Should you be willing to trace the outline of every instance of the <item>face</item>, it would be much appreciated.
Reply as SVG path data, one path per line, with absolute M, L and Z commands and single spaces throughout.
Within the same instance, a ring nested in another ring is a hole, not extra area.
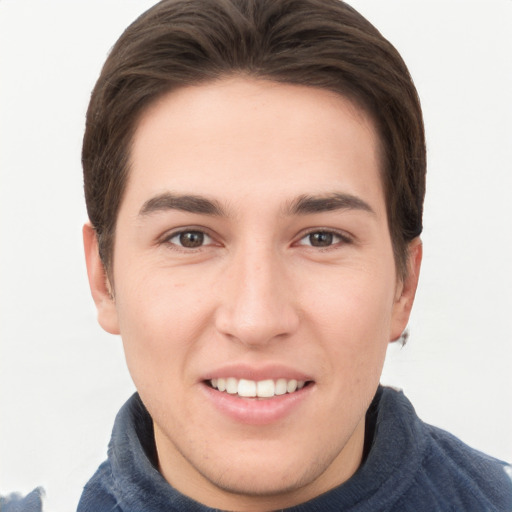
M 143 115 L 134 137 L 129 180 L 117 221 L 112 274 L 113 301 L 105 284 L 92 228 L 84 228 L 90 280 L 103 328 L 121 334 L 130 371 L 142 399 L 153 419 L 161 474 L 177 489 L 212 507 L 250 511 L 281 508 L 305 501 L 348 479 L 361 463 L 365 412 L 377 388 L 388 342 L 399 337 L 406 325 L 415 290 L 421 245 L 411 246 L 411 271 L 405 283 L 397 279 L 379 167 L 379 143 L 372 123 L 361 110 L 342 97 L 324 90 L 237 78 L 172 92 L 160 100 Z

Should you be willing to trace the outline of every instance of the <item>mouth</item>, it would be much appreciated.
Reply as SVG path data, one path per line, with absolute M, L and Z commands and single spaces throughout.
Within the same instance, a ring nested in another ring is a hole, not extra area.
M 303 372 L 277 365 L 257 369 L 241 365 L 235 365 L 230 368 L 217 369 L 214 374 L 205 376 L 201 382 L 208 403 L 221 413 L 222 421 L 228 419 L 230 423 L 258 426 L 276 425 L 302 410 L 310 403 L 316 386 L 316 381 Z
M 205 382 L 208 386 L 220 392 L 245 398 L 274 398 L 272 397 L 296 393 L 312 383 L 312 381 L 306 381 L 282 378 L 261 380 L 258 381 L 245 379 L 238 379 L 234 377 L 229 377 L 225 378 L 214 378 Z

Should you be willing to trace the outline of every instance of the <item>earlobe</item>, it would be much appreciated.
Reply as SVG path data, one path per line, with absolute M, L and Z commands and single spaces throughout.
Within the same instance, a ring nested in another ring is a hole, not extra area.
M 83 238 L 88 278 L 92 296 L 96 306 L 98 315 L 98 322 L 104 330 L 112 334 L 120 334 L 116 306 L 109 281 L 107 277 L 103 263 L 99 255 L 98 242 L 95 229 L 90 223 L 86 223 L 83 227 Z
M 418 283 L 422 258 L 422 244 L 421 240 L 418 236 L 410 242 L 408 248 L 408 270 L 406 278 L 400 285 L 400 289 L 395 300 L 393 307 L 391 331 L 390 341 L 396 341 L 401 337 L 407 326 L 414 300 Z

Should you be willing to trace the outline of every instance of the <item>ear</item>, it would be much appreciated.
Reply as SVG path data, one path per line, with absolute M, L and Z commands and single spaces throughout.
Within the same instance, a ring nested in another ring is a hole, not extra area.
M 86 223 L 83 227 L 83 238 L 88 278 L 92 296 L 96 306 L 98 315 L 98 322 L 104 330 L 112 334 L 120 334 L 117 312 L 113 291 L 106 273 L 103 263 L 100 258 L 96 231 L 90 223 Z
M 390 341 L 396 341 L 401 337 L 407 326 L 414 300 L 418 283 L 422 258 L 422 244 L 421 240 L 418 236 L 410 242 L 408 248 L 408 262 L 407 260 L 408 271 L 405 279 L 398 284 L 392 313 L 391 332 Z

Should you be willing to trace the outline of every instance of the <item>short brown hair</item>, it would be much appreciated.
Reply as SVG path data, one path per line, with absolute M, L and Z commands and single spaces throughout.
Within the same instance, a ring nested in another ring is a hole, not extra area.
M 142 112 L 163 94 L 181 87 L 200 84 L 237 74 L 280 82 L 328 89 L 347 97 L 368 113 L 375 123 L 382 147 L 382 174 L 390 233 L 398 272 L 403 278 L 407 271 L 407 243 L 422 232 L 422 215 L 425 186 L 426 156 L 422 115 L 418 96 L 406 66 L 395 48 L 364 18 L 347 4 L 339 0 L 163 0 L 143 14 L 124 32 L 111 51 L 93 91 L 88 111 L 82 156 L 86 201 L 89 218 L 97 233 L 101 258 L 108 273 L 111 266 L 116 222 L 129 171 L 131 140 Z

